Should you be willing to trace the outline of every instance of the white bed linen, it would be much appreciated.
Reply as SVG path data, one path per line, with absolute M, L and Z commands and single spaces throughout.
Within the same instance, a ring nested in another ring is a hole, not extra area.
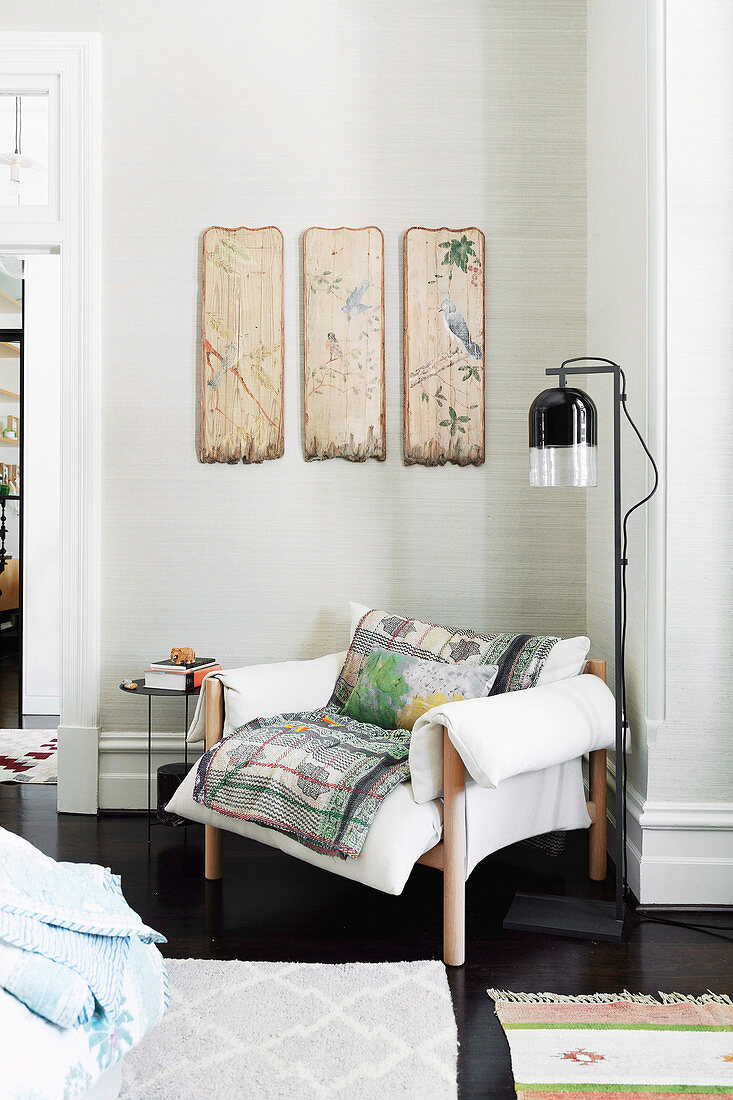
M 115 1100 L 119 1096 L 122 1082 L 122 1064 L 119 1062 L 104 1072 L 92 1088 L 84 1094 L 82 1100 Z
M 4 989 L 0 989 L 0 1048 L 5 1054 L 0 1071 L 0 1097 L 4 1100 L 56 1100 L 89 1095 L 90 1100 L 111 1100 L 119 1089 L 119 1074 L 110 1071 L 165 1015 L 168 996 L 167 976 L 162 956 L 154 945 L 142 943 L 133 936 L 124 973 L 120 1012 L 112 1018 L 98 1010 L 89 1022 L 69 1028 L 62 1028 L 45 1020 Z
M 410 783 L 403 783 L 389 794 L 377 814 L 358 858 L 345 860 L 320 854 L 269 828 L 227 817 L 194 801 L 193 786 L 197 764 L 193 766 L 167 807 L 170 812 L 259 841 L 316 866 L 390 894 L 400 894 L 416 861 L 440 840 L 442 833 L 442 799 L 418 805 L 414 802 Z M 525 838 L 556 829 L 586 828 L 590 823 L 586 808 L 580 759 L 545 770 L 518 776 L 495 789 L 487 790 L 470 781 L 467 785 L 467 807 L 468 875 L 478 861 L 491 852 Z

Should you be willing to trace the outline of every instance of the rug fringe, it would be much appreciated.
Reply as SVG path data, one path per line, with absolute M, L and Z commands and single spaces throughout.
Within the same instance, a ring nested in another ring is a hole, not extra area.
M 660 1001 L 650 995 L 632 994 L 628 991 L 616 994 L 599 993 L 573 996 L 550 993 L 516 993 L 504 990 L 488 989 L 487 993 L 494 1002 L 537 1004 L 608 1004 L 621 1002 L 648 1005 L 672 1004 L 683 1003 L 699 1005 L 715 1004 L 733 1005 L 730 996 L 714 994 L 710 991 L 698 997 L 676 993 L 659 993 Z
M 708 992 L 698 997 L 676 993 L 667 994 L 660 991 L 659 995 L 663 1004 L 691 1003 L 696 1005 L 719 1004 L 731 1006 L 733 1002 L 729 996 L 724 994 L 715 994 L 708 990 Z
M 573 996 L 556 994 L 547 992 L 541 993 L 515 993 L 503 990 L 488 989 L 487 993 L 495 1002 L 500 1000 L 511 1003 L 556 1004 L 606 1004 L 620 1002 L 631 1002 L 641 1004 L 658 1004 L 654 997 L 641 994 L 632 994 L 627 991 L 617 994 L 609 994 L 601 993 Z

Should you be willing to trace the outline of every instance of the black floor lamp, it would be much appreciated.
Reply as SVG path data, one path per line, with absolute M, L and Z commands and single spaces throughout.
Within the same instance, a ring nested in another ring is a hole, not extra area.
M 601 357 L 579 357 L 563 362 L 559 368 L 547 368 L 546 375 L 558 377 L 559 387 L 544 390 L 534 401 L 529 413 L 530 484 L 539 487 L 588 487 L 597 485 L 597 412 L 594 402 L 584 391 L 567 386 L 567 376 L 609 373 L 613 378 L 614 535 L 614 653 L 616 698 L 615 721 L 616 779 L 615 802 L 616 829 L 614 851 L 615 875 L 615 902 L 607 902 L 546 895 L 517 894 L 504 921 L 504 928 L 545 932 L 590 939 L 621 940 L 623 929 L 626 883 L 625 819 L 626 793 L 626 686 L 625 681 L 627 526 L 629 516 L 650 499 L 658 487 L 658 468 L 626 406 L 626 377 L 620 365 Z M 621 516 L 621 414 L 623 410 L 652 465 L 655 479 L 651 491 Z

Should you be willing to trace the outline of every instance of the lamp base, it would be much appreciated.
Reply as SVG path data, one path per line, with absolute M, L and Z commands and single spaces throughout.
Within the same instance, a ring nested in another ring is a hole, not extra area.
M 622 938 L 624 921 L 617 917 L 615 903 L 559 896 L 517 893 L 503 922 L 503 929 L 545 933 L 574 938 L 620 942 Z

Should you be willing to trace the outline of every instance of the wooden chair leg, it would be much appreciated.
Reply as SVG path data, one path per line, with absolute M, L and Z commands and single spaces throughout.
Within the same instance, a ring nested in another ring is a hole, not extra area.
M 223 738 L 224 713 L 224 692 L 222 683 L 218 679 L 210 678 L 203 683 L 206 694 L 206 729 L 205 742 L 207 751 Z M 222 833 L 220 829 L 206 825 L 205 830 L 204 857 L 204 872 L 206 880 L 214 880 L 222 878 Z
M 607 754 L 605 749 L 589 752 L 589 800 L 593 806 L 593 819 L 589 832 L 589 875 L 592 881 L 604 881 L 607 873 Z
M 205 880 L 219 880 L 222 876 L 222 837 L 221 830 L 212 826 L 205 825 L 204 866 Z
M 444 941 L 443 954 L 445 965 L 460 966 L 465 963 L 465 878 L 466 856 L 465 791 L 465 771 L 463 761 L 444 730 L 444 805 L 443 842 L 444 854 L 443 897 Z
M 607 771 L 606 750 L 597 750 L 589 753 L 589 801 L 592 807 L 592 822 L 589 832 L 589 877 L 596 882 L 605 880 L 607 873 Z M 589 659 L 584 668 L 584 673 L 599 676 L 605 683 L 607 679 L 606 660 Z

